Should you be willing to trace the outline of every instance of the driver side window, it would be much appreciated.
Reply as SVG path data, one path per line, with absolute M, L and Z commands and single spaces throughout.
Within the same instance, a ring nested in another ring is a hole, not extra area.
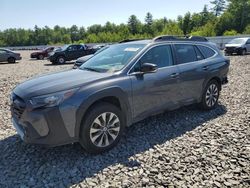
M 147 52 L 142 57 L 135 66 L 133 72 L 139 72 L 140 70 L 140 66 L 145 63 L 149 63 L 157 65 L 157 68 L 161 68 L 173 65 L 173 59 L 172 55 L 171 46 L 169 45 L 164 45 L 160 46 L 154 47 Z
M 68 51 L 76 51 L 77 50 L 77 46 L 73 45 L 75 46 L 70 46 L 68 47 Z

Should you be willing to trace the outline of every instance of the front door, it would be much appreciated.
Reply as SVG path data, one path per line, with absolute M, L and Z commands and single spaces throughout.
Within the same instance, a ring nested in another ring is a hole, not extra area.
M 130 76 L 132 84 L 133 108 L 134 120 L 141 119 L 154 113 L 156 113 L 166 109 L 170 109 L 175 108 L 178 104 L 179 97 L 178 80 L 178 70 L 174 64 L 171 45 L 160 45 L 152 48 L 142 56 L 140 60 L 136 64 L 130 73 Z M 157 65 L 158 69 L 155 73 L 137 74 L 135 73 L 140 71 L 140 66 L 144 63 L 151 63 Z

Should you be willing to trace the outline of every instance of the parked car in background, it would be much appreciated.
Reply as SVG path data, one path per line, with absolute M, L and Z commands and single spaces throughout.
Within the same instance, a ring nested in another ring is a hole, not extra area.
M 50 61 L 54 64 L 63 64 L 67 61 L 75 60 L 76 59 L 80 57 L 92 54 L 94 54 L 97 50 L 93 48 L 91 48 L 85 45 L 66 45 L 62 47 L 57 49 L 50 53 L 50 56 L 48 57 L 49 61 Z
M 78 68 L 83 64 L 89 59 L 95 55 L 108 48 L 110 46 L 103 46 L 105 45 L 101 46 L 99 45 L 96 47 L 92 47 L 97 50 L 94 54 L 88 55 L 78 58 L 74 64 L 73 69 L 77 69 Z
M 46 57 L 48 57 L 48 54 L 54 50 L 54 47 L 48 47 L 44 49 L 43 50 L 31 53 L 30 58 L 35 58 L 41 60 L 42 60 Z
M 5 61 L 9 63 L 15 63 L 17 59 L 18 60 L 21 60 L 22 58 L 20 54 L 21 53 L 17 53 L 7 49 L 4 49 L 0 48 L 0 62 L 5 62 Z
M 225 50 L 224 48 L 225 54 L 226 55 L 230 55 L 235 54 L 242 55 L 246 55 L 246 53 L 250 52 L 250 38 L 235 38 L 225 45 Z
M 11 94 L 11 103 L 12 121 L 20 137 L 26 142 L 53 146 L 76 142 L 80 142 L 83 147 L 90 153 L 99 153 L 107 151 L 117 144 L 124 132 L 125 127 L 152 115 L 163 111 L 176 109 L 182 106 L 198 103 L 203 110 L 210 110 L 216 107 L 223 84 L 227 84 L 227 76 L 230 64 L 229 59 L 224 57 L 216 46 L 200 36 L 187 39 L 165 36 L 161 36 L 151 40 L 144 40 L 115 44 L 95 55 L 78 69 L 71 70 L 42 76 L 31 79 L 17 86 Z

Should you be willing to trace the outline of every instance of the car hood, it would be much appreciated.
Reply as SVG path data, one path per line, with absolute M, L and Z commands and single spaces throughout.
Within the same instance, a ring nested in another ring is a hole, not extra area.
M 89 55 L 87 55 L 79 58 L 75 61 L 83 63 L 85 62 L 89 59 L 95 55 L 93 54 Z
M 15 94 L 24 99 L 30 98 L 36 96 L 44 95 L 60 91 L 66 90 L 83 86 L 91 82 L 96 81 L 102 79 L 104 79 L 113 75 L 113 73 L 100 73 L 82 70 L 76 69 L 77 70 L 72 70 L 54 73 L 41 76 L 33 78 L 18 85 L 13 91 Z
M 244 44 L 226 44 L 225 47 L 240 47 Z
M 35 55 L 39 53 L 39 51 L 38 51 L 31 53 L 31 55 Z

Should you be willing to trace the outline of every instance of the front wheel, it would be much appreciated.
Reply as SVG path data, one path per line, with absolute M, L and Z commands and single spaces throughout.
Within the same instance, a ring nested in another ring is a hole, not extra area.
M 57 63 L 60 64 L 64 64 L 66 62 L 64 57 L 62 56 L 61 56 L 57 58 Z
M 217 81 L 216 80 L 212 80 L 210 81 L 209 81 L 204 90 L 202 96 L 202 100 L 200 104 L 201 108 L 205 110 L 210 110 L 214 108 L 217 105 L 219 97 L 219 85 Z
M 41 53 L 38 57 L 39 60 L 43 60 L 44 58 L 44 57 Z
M 125 125 L 124 119 L 121 110 L 117 107 L 111 104 L 107 103 L 100 103 L 93 106 L 87 114 L 81 126 L 80 137 L 80 142 L 84 149 L 85 148 L 87 152 L 94 154 L 101 153 L 107 151 L 115 146 L 119 141 L 124 131 Z
M 244 49 L 241 51 L 241 55 L 244 55 L 242 56 L 246 55 L 247 51 L 246 53 L 246 49 Z

